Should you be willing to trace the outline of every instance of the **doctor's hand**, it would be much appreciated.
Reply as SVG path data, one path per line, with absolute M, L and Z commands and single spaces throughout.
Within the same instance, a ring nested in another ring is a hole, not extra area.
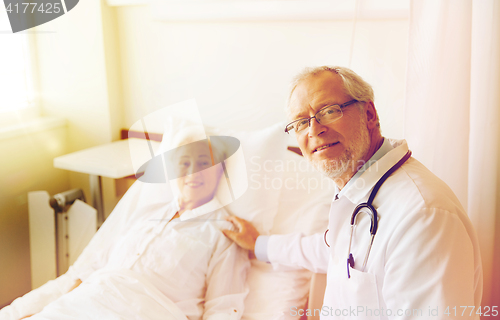
M 236 227 L 237 231 L 225 230 L 221 231 L 230 239 L 236 243 L 236 244 L 244 249 L 250 250 L 253 254 L 255 247 L 256 239 L 260 234 L 251 223 L 243 219 L 239 218 L 235 216 L 231 216 L 226 218 L 227 221 L 232 222 L 235 227 Z

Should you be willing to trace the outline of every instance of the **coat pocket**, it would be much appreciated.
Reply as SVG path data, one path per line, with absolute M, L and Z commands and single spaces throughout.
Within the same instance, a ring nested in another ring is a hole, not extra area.
M 346 297 L 349 297 L 349 306 L 356 309 L 356 317 L 351 317 L 354 319 L 376 320 L 381 319 L 381 312 L 378 295 L 376 278 L 374 274 L 360 271 L 349 267 L 350 278 L 345 277 L 343 280 L 344 283 L 342 287 Z
M 328 276 L 328 283 L 326 291 L 323 309 L 324 313 L 329 315 L 325 319 L 354 319 L 375 320 L 384 319 L 383 310 L 381 310 L 378 295 L 377 282 L 374 274 L 363 272 L 349 267 L 350 277 L 348 279 L 346 265 L 340 264 L 330 268 Z

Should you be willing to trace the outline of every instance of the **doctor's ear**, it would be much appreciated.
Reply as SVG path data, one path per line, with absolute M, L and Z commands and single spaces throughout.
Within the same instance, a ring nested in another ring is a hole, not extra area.
M 367 124 L 368 129 L 373 129 L 379 126 L 379 121 L 376 109 L 375 108 L 373 101 L 366 101 L 368 102 L 363 102 L 365 103 L 364 110 L 364 116 L 366 116 Z

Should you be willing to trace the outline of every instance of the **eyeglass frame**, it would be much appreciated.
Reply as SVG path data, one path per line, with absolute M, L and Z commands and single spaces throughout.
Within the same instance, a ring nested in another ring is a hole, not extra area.
M 321 124 L 317 118 L 316 119 L 317 114 L 324 110 L 325 109 L 334 106 L 339 106 L 339 108 L 342 112 L 342 109 L 346 107 L 355 103 L 360 102 L 360 101 L 354 99 L 342 104 L 336 104 L 328 105 L 322 108 L 311 117 L 307 118 L 303 118 L 297 119 L 293 121 L 286 125 L 285 130 L 285 132 L 289 134 L 290 130 L 287 129 L 290 125 L 298 121 L 304 120 L 307 119 L 308 121 L 308 126 L 310 129 L 311 124 L 311 120 L 314 118 L 317 122 L 319 124 Z M 334 122 L 341 118 L 342 116 L 333 121 Z

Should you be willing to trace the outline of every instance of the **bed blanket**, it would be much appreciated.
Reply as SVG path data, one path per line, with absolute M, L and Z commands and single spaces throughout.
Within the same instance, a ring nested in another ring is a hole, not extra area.
M 90 319 L 105 319 L 109 320 L 120 319 L 154 319 L 177 320 L 188 320 L 175 303 L 163 294 L 148 281 L 133 271 L 124 269 L 118 269 L 108 270 L 104 269 L 95 272 L 77 288 L 48 305 L 39 313 L 29 318 L 31 320 L 49 319 L 53 320 Z

